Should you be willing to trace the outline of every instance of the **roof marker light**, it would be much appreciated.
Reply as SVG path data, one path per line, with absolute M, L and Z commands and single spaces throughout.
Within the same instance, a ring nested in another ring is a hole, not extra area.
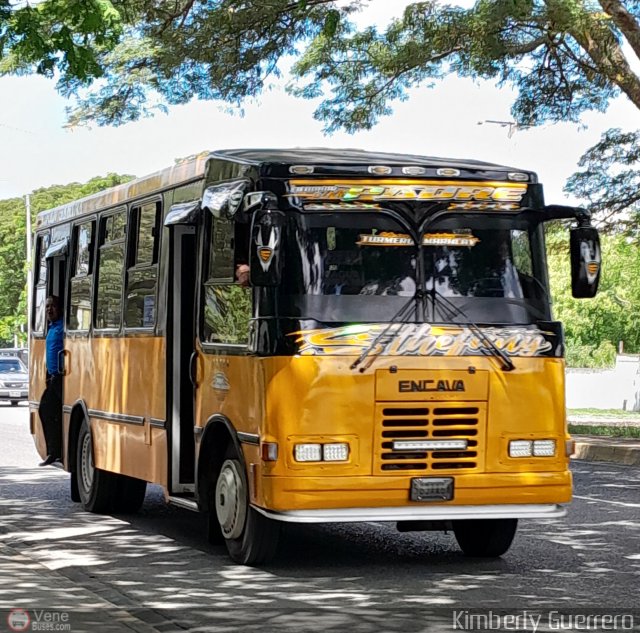
M 387 175 L 392 173 L 392 168 L 387 166 L 377 165 L 368 167 L 368 172 L 375 175 Z
M 521 182 L 525 182 L 529 181 L 529 175 L 525 173 L 519 172 L 509 172 L 507 176 L 509 180 L 514 181 Z
M 436 172 L 438 176 L 442 176 L 453 177 L 460 176 L 460 170 L 453 168 L 439 168 Z
M 306 175 L 314 173 L 314 167 L 307 165 L 294 165 L 289 167 L 290 173 L 300 175 Z
M 408 166 L 402 168 L 402 173 L 406 175 L 417 176 L 426 174 L 426 169 L 424 167 L 414 166 Z

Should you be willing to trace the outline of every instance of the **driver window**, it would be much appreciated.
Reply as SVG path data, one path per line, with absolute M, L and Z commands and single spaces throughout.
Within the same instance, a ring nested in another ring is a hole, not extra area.
M 240 283 L 236 272 L 239 265 L 246 265 L 246 244 L 238 244 L 237 236 L 243 232 L 237 230 L 235 221 L 227 218 L 210 216 L 208 229 L 207 250 L 207 269 L 202 290 L 202 342 L 207 343 L 242 345 L 248 344 L 249 324 L 251 316 L 251 291 L 245 283 Z

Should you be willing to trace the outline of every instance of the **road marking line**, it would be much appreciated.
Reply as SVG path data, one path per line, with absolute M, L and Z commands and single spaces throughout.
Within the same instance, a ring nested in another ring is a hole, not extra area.
M 594 498 L 585 496 L 581 496 L 573 495 L 573 499 L 579 499 L 599 502 L 606 503 L 628 507 L 640 508 L 640 504 L 628 503 L 616 501 Z

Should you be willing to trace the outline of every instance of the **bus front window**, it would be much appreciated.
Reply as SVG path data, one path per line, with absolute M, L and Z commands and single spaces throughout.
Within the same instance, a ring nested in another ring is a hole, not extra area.
M 449 218 L 426 228 L 420 250 L 401 224 L 381 210 L 377 213 L 301 214 L 290 217 L 286 238 L 286 257 L 280 307 L 286 311 L 282 316 L 312 319 L 327 322 L 360 322 L 389 321 L 421 287 L 424 297 L 422 309 L 409 312 L 408 320 L 441 323 L 529 324 L 549 319 L 548 296 L 541 273 L 545 266 L 540 237 L 532 240 L 538 228 L 519 221 L 502 218 L 494 223 L 487 217 L 474 219 L 461 215 Z
M 385 321 L 391 319 L 415 292 L 417 285 L 417 263 L 416 250 L 411 239 L 396 220 L 383 214 L 313 214 L 291 218 L 287 232 L 286 253 L 281 305 L 287 312 L 286 316 L 304 317 L 324 321 Z

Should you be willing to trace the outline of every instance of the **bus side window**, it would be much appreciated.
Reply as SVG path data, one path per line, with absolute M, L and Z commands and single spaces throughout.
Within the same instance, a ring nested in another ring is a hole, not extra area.
M 234 270 L 235 256 L 235 229 L 233 220 L 222 218 L 211 218 L 208 236 L 207 269 L 202 290 L 203 295 L 201 303 L 203 310 L 202 320 L 203 326 L 203 342 L 208 343 L 246 345 L 248 341 L 248 331 L 251 314 L 251 290 L 236 283 Z
M 126 220 L 125 211 L 121 211 L 102 218 L 100 222 L 100 238 L 98 256 L 96 310 L 94 320 L 94 326 L 98 329 L 119 329 L 121 322 L 121 316 L 123 281 L 125 246 L 125 224 Z
M 45 255 L 49 245 L 50 237 L 48 232 L 37 236 L 36 242 L 36 246 L 34 276 L 34 281 L 32 315 L 32 330 L 34 335 L 43 335 L 45 330 L 45 303 L 47 292 L 47 268 Z
M 70 284 L 68 329 L 73 330 L 86 331 L 90 328 L 92 309 L 91 303 L 93 280 L 93 257 L 95 230 L 96 221 L 90 221 L 76 226 L 74 230 L 74 243 L 72 276 Z
M 125 298 L 125 328 L 153 328 L 156 320 L 156 298 L 159 238 L 159 222 L 161 205 L 159 201 L 154 201 L 133 208 L 130 215 L 131 238 L 130 236 Z

